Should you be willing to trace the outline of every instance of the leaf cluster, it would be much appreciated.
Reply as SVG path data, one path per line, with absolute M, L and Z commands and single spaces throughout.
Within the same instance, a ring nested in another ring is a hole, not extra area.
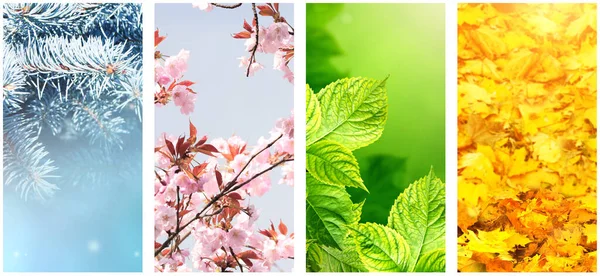
M 459 4 L 458 29 L 458 254 L 458 267 L 459 271 L 585 272 L 596 271 L 597 239 L 597 178 L 597 94 L 597 57 L 596 4 Z
M 359 165 L 352 151 L 375 142 L 382 135 L 387 116 L 387 94 L 385 86 L 386 80 L 381 81 L 365 78 L 345 78 L 330 84 L 315 94 L 308 85 L 306 90 L 307 154 L 306 198 L 307 204 L 307 271 L 352 272 L 373 271 L 411 272 L 420 271 L 445 271 L 445 186 L 431 171 L 427 176 L 411 184 L 396 200 L 390 211 L 387 225 L 372 223 L 359 223 L 364 202 L 353 203 L 346 189 L 347 187 L 369 191 L 360 175 Z

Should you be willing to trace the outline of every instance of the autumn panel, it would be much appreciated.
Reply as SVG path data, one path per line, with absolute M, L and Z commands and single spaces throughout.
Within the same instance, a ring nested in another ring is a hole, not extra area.
M 596 74 L 596 4 L 460 4 L 458 8 L 458 270 L 462 272 L 498 271 L 503 272 L 596 272 L 597 237 L 596 200 Z

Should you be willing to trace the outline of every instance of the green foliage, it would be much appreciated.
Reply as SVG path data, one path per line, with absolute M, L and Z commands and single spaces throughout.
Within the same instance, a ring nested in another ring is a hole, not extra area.
M 313 239 L 322 244 L 338 248 L 342 245 L 347 232 L 347 225 L 352 223 L 354 215 L 353 208 L 353 204 L 343 186 L 327 184 L 322 183 L 317 180 L 309 173 L 307 173 L 306 180 L 307 192 L 306 196 L 307 208 L 306 212 L 307 216 L 307 239 Z
M 306 178 L 307 224 L 307 271 L 342 272 L 375 271 L 406 272 L 437 272 L 445 270 L 445 184 L 430 170 L 429 174 L 410 185 L 393 202 L 386 225 L 369 222 L 360 223 L 365 199 L 354 204 L 346 187 L 357 188 L 367 191 L 368 182 L 362 180 L 358 163 L 352 151 L 375 142 L 382 134 L 387 117 L 387 99 L 385 82 L 366 78 L 349 78 L 335 81 L 315 94 L 308 85 L 306 90 L 307 118 L 307 174 Z M 373 162 L 370 166 L 381 166 L 392 171 L 402 170 L 403 159 L 395 160 L 398 168 L 385 163 L 386 157 Z M 395 175 L 385 174 L 386 179 L 394 179 Z M 379 190 L 390 187 L 374 187 Z M 368 179 L 377 178 L 371 174 Z
M 328 85 L 319 92 L 317 96 L 321 112 L 321 121 L 318 129 L 314 130 L 314 134 L 307 137 L 307 147 L 320 140 L 331 140 L 342 144 L 351 151 L 368 145 L 376 141 L 382 134 L 387 117 L 387 96 L 385 86 L 386 78 L 382 81 L 365 78 L 344 78 Z M 313 129 L 309 132 L 313 133 Z
M 392 208 L 388 220 L 388 226 L 396 230 L 409 241 L 411 253 L 409 266 L 410 270 L 414 270 L 421 256 L 445 247 L 445 188 L 441 180 L 435 177 L 432 169 L 428 175 L 418 180 L 409 186 L 398 198 Z
M 422 255 L 419 259 L 413 271 L 424 272 L 436 272 L 445 271 L 445 249 L 439 249 Z
M 348 250 L 344 251 L 337 249 L 312 243 L 307 250 L 307 264 L 309 268 L 308 271 L 333 272 L 364 272 L 368 271 L 363 265 L 359 257 L 357 252 Z
M 351 151 L 342 145 L 336 142 L 324 140 L 311 145 L 306 149 L 307 168 L 308 172 L 312 174 L 317 180 L 333 185 L 340 184 L 351 187 L 355 187 L 367 190 L 363 183 L 357 162 Z
M 392 229 L 384 226 L 372 223 L 359 224 L 357 228 L 353 229 L 352 237 L 356 245 L 356 249 L 362 262 L 369 271 L 376 272 L 401 272 L 406 271 L 408 264 L 407 260 L 410 253 L 410 248 L 406 241 L 402 236 Z
M 321 123 L 321 110 L 316 96 L 311 88 L 307 84 L 306 89 L 306 126 L 307 132 L 306 133 L 307 137 L 314 135 L 314 133 L 319 127 Z
M 307 53 L 306 60 L 306 75 L 310 85 L 317 89 L 321 89 L 331 82 L 338 79 L 345 77 L 348 73 L 342 72 L 335 67 L 332 62 L 332 58 L 343 55 L 343 52 L 332 34 L 327 29 L 327 24 L 341 12 L 343 4 L 307 4 L 307 18 L 311 18 L 306 23 L 307 27 L 306 48 Z

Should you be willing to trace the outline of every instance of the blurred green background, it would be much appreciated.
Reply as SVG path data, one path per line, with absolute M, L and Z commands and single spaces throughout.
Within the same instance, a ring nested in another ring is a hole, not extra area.
M 445 182 L 445 14 L 444 4 L 307 4 L 307 81 L 315 92 L 339 78 L 360 76 L 381 79 L 390 76 L 387 82 L 389 105 L 389 117 L 382 136 L 376 143 L 353 152 L 358 160 L 362 177 L 371 194 L 356 189 L 348 188 L 354 202 L 359 202 L 366 198 L 363 210 L 362 222 L 386 223 L 390 208 L 397 197 L 410 183 L 426 175 L 432 166 L 436 175 Z

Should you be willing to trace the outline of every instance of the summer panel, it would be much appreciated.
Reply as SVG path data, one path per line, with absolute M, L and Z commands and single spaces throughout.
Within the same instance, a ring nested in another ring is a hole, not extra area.
M 3 263 L 5 272 L 141 272 L 142 232 L 141 172 L 142 54 L 142 13 L 140 4 L 36 3 L 4 3 L 3 24 L 4 39 L 3 64 L 3 173 L 4 185 L 3 208 Z
M 275 272 L 292 270 L 294 254 L 294 170 L 293 60 L 294 54 L 294 13 L 292 4 L 157 4 L 155 24 L 155 127 L 155 216 L 154 268 L 156 272 Z
M 589 272 L 596 271 L 597 229 L 596 147 L 597 115 L 596 97 L 597 57 L 596 4 L 458 4 L 458 242 L 458 270 L 462 272 Z
M 307 272 L 445 272 L 445 46 L 445 6 L 441 4 L 307 4 L 307 12 L 306 160 L 306 222 Z

